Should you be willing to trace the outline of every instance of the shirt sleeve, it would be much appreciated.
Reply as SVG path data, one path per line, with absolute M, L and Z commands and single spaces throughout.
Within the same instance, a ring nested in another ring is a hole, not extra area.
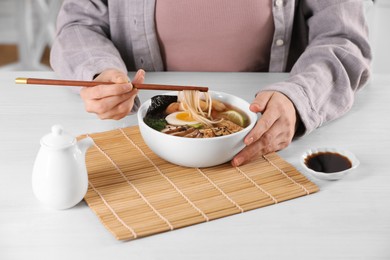
M 106 69 L 111 68 L 120 70 L 127 74 L 127 68 L 118 51 L 110 39 L 109 16 L 106 0 L 65 0 L 62 6 L 57 19 L 57 36 L 53 44 L 51 51 L 50 60 L 52 68 L 61 78 L 65 78 L 83 80 L 92 80 L 95 75 L 100 73 Z
M 53 70 L 62 78 L 85 80 L 92 80 L 94 76 L 107 69 L 117 69 L 127 74 L 127 68 L 119 52 L 110 39 L 109 15 L 106 1 L 100 0 L 65 0 L 59 13 L 57 21 L 57 36 L 51 50 L 50 60 Z M 135 113 L 140 108 L 140 99 L 136 97 L 131 113 Z
M 353 105 L 355 92 L 363 86 L 368 81 L 370 74 L 371 52 L 368 37 L 368 29 L 364 14 L 363 1 L 359 0 L 350 1 L 303 1 L 302 9 L 305 17 L 308 34 L 308 45 L 292 68 L 289 78 L 285 81 L 266 86 L 263 90 L 279 91 L 287 96 L 294 104 L 302 122 L 305 134 L 309 133 L 316 128 L 345 114 Z

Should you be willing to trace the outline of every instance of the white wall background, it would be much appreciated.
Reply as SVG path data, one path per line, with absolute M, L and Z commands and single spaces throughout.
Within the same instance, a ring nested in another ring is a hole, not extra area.
M 58 12 L 63 0 L 0 0 L 0 44 L 14 44 L 18 45 L 19 58 L 18 62 L 1 67 L 0 70 L 48 70 L 51 69 L 40 62 L 46 46 L 51 46 L 55 35 L 55 23 Z
M 16 9 L 15 0 L 0 0 L 0 44 L 11 44 L 16 42 L 17 40 L 17 29 L 16 31 L 17 26 L 16 17 L 15 19 Z

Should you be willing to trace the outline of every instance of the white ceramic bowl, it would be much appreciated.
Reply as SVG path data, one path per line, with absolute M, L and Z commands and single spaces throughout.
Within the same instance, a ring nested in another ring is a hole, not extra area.
M 359 161 L 353 153 L 349 151 L 333 148 L 317 148 L 315 149 L 311 149 L 307 151 L 301 156 L 301 161 L 300 159 L 301 164 L 306 172 L 316 177 L 317 178 L 325 180 L 336 180 L 340 179 L 358 167 L 360 163 Z M 321 153 L 327 153 L 325 152 L 336 153 L 348 158 L 351 163 L 351 167 L 345 170 L 331 173 L 327 173 L 318 171 L 315 171 L 309 168 L 305 163 L 306 158 L 314 154 Z
M 189 167 L 209 167 L 221 164 L 229 161 L 245 146 L 243 140 L 244 138 L 254 126 L 257 120 L 257 115 L 249 110 L 249 103 L 242 99 L 233 95 L 221 92 L 209 91 L 210 94 L 213 99 L 217 99 L 238 108 L 247 114 L 251 123 L 244 129 L 236 133 L 225 136 L 210 138 L 191 138 L 179 137 L 165 134 L 151 128 L 145 124 L 143 119 L 151 103 L 150 99 L 144 102 L 141 106 L 137 114 L 140 131 L 145 142 L 154 153 L 165 160 L 178 165 Z M 167 95 L 177 95 L 177 92 L 171 92 Z

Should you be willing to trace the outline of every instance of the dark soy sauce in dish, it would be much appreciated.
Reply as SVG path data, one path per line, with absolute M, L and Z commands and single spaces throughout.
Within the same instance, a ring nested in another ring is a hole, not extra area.
M 307 167 L 317 172 L 332 173 L 346 170 L 352 167 L 352 164 L 350 160 L 345 156 L 338 153 L 332 152 L 319 152 L 310 155 L 305 158 L 305 163 Z

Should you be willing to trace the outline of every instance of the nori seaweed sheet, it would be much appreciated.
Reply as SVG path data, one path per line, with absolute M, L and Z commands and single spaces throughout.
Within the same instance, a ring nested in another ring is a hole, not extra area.
M 168 106 L 169 105 L 174 102 L 177 102 L 177 96 L 162 95 L 158 95 L 151 98 L 151 104 L 147 111 L 147 112 L 144 118 L 144 122 L 150 127 L 158 131 L 160 131 L 166 127 L 167 123 L 164 116 L 166 116 L 165 111 Z
M 145 118 L 146 117 L 154 117 L 152 118 L 160 117 L 163 115 L 165 110 L 168 106 L 169 105 L 174 102 L 177 102 L 177 96 L 163 95 L 158 95 L 151 98 L 151 104 L 147 111 Z

